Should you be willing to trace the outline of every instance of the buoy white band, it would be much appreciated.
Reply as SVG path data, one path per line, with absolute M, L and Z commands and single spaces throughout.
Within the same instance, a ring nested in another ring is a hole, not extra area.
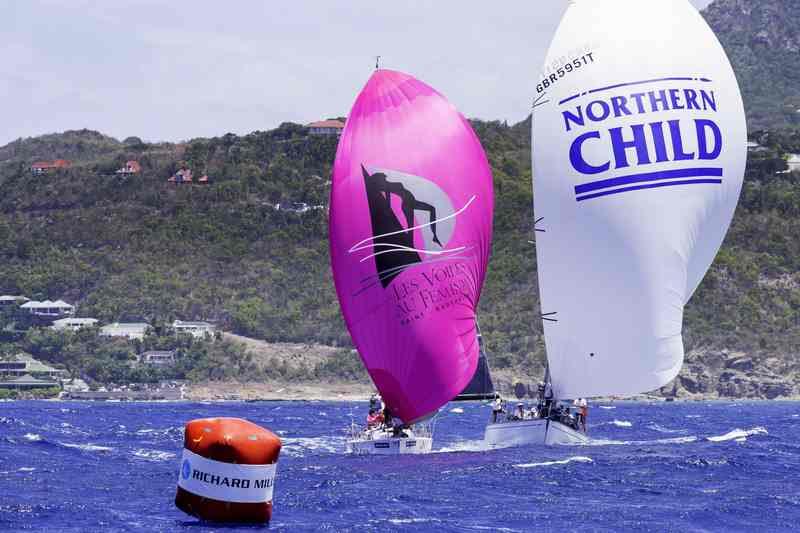
M 261 503 L 271 501 L 273 496 L 273 488 L 277 464 L 253 465 L 227 463 L 208 459 L 184 448 L 178 480 L 178 486 L 193 494 L 204 497 L 227 502 L 246 503 Z

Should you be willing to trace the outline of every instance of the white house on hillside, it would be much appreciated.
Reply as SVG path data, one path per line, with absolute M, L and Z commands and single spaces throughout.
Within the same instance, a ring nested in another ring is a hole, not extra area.
M 173 329 L 177 332 L 190 334 L 197 338 L 201 338 L 207 335 L 213 335 L 216 329 L 214 325 L 207 322 L 199 321 L 187 321 L 175 320 L 172 325 Z
M 55 330 L 67 330 L 76 331 L 83 327 L 88 327 L 95 326 L 98 322 L 98 320 L 93 318 L 79 318 L 69 317 L 53 321 L 51 329 Z
M 150 326 L 148 323 L 114 323 L 102 327 L 100 333 L 101 336 L 115 337 L 122 337 L 130 339 L 135 339 L 142 340 Z
M 788 154 L 787 161 L 787 165 L 789 173 L 790 172 L 800 171 L 800 154 Z
M 0 295 L 0 307 L 10 306 L 14 306 L 22 304 L 29 301 L 26 297 L 22 296 L 10 295 Z
M 46 300 L 44 301 L 35 301 L 31 300 L 19 307 L 26 310 L 31 314 L 39 316 L 51 317 L 58 316 L 66 316 L 74 314 L 75 307 L 61 300 L 53 301 Z

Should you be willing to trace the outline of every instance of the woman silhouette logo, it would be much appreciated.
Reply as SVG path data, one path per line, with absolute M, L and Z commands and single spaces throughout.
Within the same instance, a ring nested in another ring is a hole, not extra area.
M 382 285 L 385 289 L 401 271 L 412 265 L 423 261 L 421 255 L 441 253 L 453 233 L 455 225 L 452 205 L 446 194 L 432 182 L 420 177 L 392 171 L 375 171 L 371 175 L 362 164 L 362 172 L 368 199 L 373 235 L 371 242 L 377 270 Z M 416 212 L 426 213 L 428 218 L 417 219 Z M 414 243 L 417 230 L 419 234 L 417 241 L 422 243 L 422 249 Z M 396 207 L 399 202 L 399 214 L 393 207 L 393 201 Z M 440 219 L 445 217 L 445 221 L 440 224 Z

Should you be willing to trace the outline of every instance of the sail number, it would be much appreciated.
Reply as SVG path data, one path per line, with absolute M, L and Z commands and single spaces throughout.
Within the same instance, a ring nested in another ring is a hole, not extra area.
M 549 75 L 541 80 L 536 87 L 537 93 L 541 93 L 556 83 L 560 79 L 568 74 L 577 70 L 589 64 L 594 62 L 592 51 L 587 53 L 554 69 Z

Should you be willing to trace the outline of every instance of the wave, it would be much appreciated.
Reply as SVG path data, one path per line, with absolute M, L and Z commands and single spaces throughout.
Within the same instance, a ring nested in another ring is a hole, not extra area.
M 64 447 L 74 449 L 78 449 L 82 451 L 93 452 L 108 452 L 113 451 L 114 448 L 105 446 L 97 445 L 89 443 L 83 444 L 79 444 L 63 443 L 59 442 L 58 444 Z
M 441 521 L 436 518 L 392 518 L 387 521 L 395 525 L 411 524 L 424 523 L 437 523 Z
M 22 437 L 26 440 L 30 442 L 43 442 L 44 439 L 39 434 L 31 433 L 27 433 Z
M 597 439 L 592 439 L 583 446 L 597 446 L 620 445 L 648 445 L 671 444 L 683 444 L 695 442 L 699 439 L 695 436 L 684 436 L 682 437 L 668 438 L 649 440 L 637 440 L 633 441 L 623 440 Z
M 559 460 L 536 463 L 532 463 L 516 464 L 512 466 L 519 468 L 530 468 L 542 466 L 546 466 L 561 465 L 568 464 L 573 462 L 586 463 L 591 463 L 594 461 L 590 458 L 585 456 L 575 456 L 563 460 Z
M 471 440 L 469 441 L 459 441 L 433 451 L 433 453 L 442 453 L 465 452 L 478 452 L 485 451 L 486 447 L 485 446 L 484 440 Z
M 655 423 L 652 423 L 647 426 L 647 428 L 660 433 L 671 434 L 684 434 L 689 431 L 686 429 L 671 429 L 665 428 Z
M 611 425 L 622 428 L 630 428 L 633 424 L 629 421 L 613 419 L 615 420 L 608 422 L 604 422 L 594 425 L 594 427 L 598 427 L 607 425 Z
M 153 461 L 165 461 L 170 460 L 176 457 L 176 454 L 171 452 L 157 450 L 139 449 L 133 452 L 133 456 L 140 458 Z
M 597 406 L 601 409 L 611 410 L 616 409 L 616 406 L 606 406 L 600 405 L 602 406 Z
M 464 413 L 464 409 L 462 408 L 457 407 L 450 410 L 450 413 L 460 414 Z
M 346 438 L 342 437 L 297 437 L 295 438 L 283 438 L 282 452 L 292 457 L 304 457 L 307 452 L 340 453 L 344 451 L 346 443 Z
M 760 426 L 747 430 L 737 428 L 723 435 L 708 437 L 705 439 L 711 442 L 723 442 L 732 440 L 743 441 L 749 436 L 758 435 L 768 435 L 766 428 Z

